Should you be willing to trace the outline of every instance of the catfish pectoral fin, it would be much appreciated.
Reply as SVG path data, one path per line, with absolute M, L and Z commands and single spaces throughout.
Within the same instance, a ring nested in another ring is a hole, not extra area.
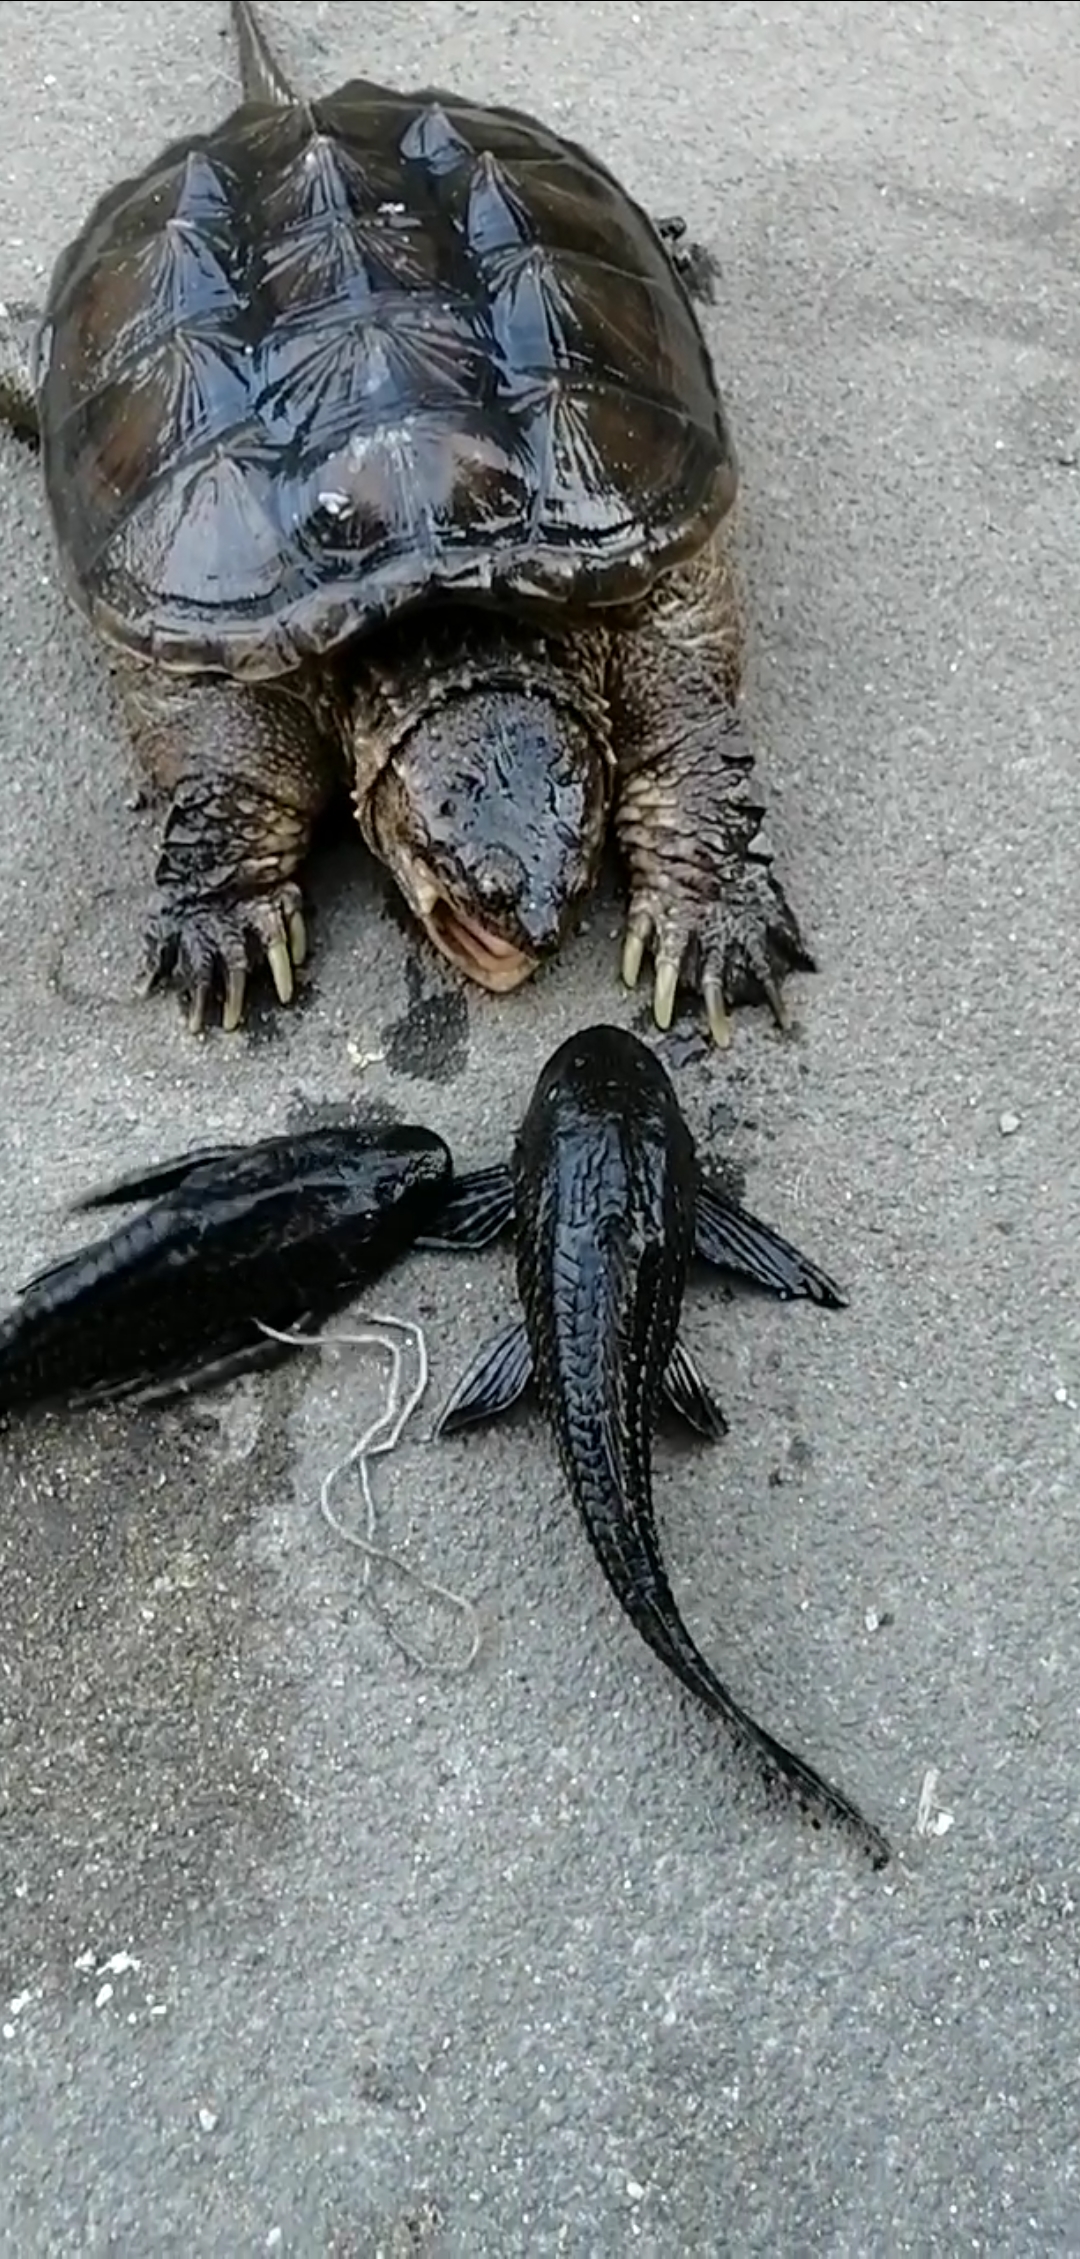
M 694 1432 L 711 1440 L 720 1440 L 728 1433 L 728 1424 L 724 1413 L 691 1354 L 681 1339 L 677 1339 L 663 1380 L 663 1392 L 668 1405 Z
M 415 1241 L 417 1248 L 440 1250 L 480 1249 L 487 1246 L 509 1229 L 514 1219 L 514 1191 L 510 1169 L 501 1165 L 457 1178 L 437 1214 L 431 1229 Z
M 81 1249 L 68 1256 L 60 1258 L 43 1266 L 20 1282 L 16 1289 L 18 1299 L 23 1300 L 46 1286 L 51 1288 L 65 1274 L 70 1275 L 83 1266 L 86 1250 Z
M 133 1203 L 163 1195 L 175 1189 L 198 1168 L 219 1164 L 251 1151 L 252 1147 L 234 1144 L 197 1148 L 186 1154 L 122 1176 L 92 1190 L 69 1204 L 66 1213 L 74 1215 L 113 1205 Z
M 442 1437 L 497 1416 L 522 1396 L 532 1377 L 532 1357 L 523 1320 L 516 1320 L 483 1347 L 452 1394 L 435 1427 L 435 1436 Z
M 782 1299 L 805 1298 L 829 1308 L 845 1308 L 846 1299 L 838 1285 L 817 1265 L 759 1219 L 728 1200 L 704 1179 L 699 1181 L 696 1204 L 695 1253 L 703 1262 L 745 1276 Z

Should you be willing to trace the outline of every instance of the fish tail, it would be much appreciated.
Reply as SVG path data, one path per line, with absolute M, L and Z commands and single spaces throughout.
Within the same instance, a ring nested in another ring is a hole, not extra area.
M 831 1785 L 815 1768 L 760 1727 L 729 1691 L 702 1654 L 683 1620 L 660 1557 L 653 1524 L 649 1470 L 644 1460 L 626 1468 L 623 1480 L 599 1481 L 596 1463 L 586 1496 L 579 1466 L 574 1487 L 588 1534 L 611 1589 L 644 1641 L 706 1708 L 725 1723 L 736 1745 L 750 1755 L 768 1785 L 782 1785 L 814 1828 L 837 1823 L 855 1834 L 877 1870 L 889 1863 L 890 1846 L 882 1833 L 843 1792 Z
M 890 1847 L 884 1835 L 850 1798 L 823 1777 L 812 1765 L 772 1736 L 745 1711 L 702 1658 L 698 1657 L 699 1669 L 703 1664 L 707 1685 L 694 1687 L 728 1726 L 734 1740 L 754 1758 L 765 1781 L 772 1786 L 779 1785 L 789 1793 L 813 1828 L 837 1823 L 852 1832 L 869 1855 L 874 1869 L 882 1869 L 890 1860 Z M 679 1674 L 688 1685 L 692 1683 L 681 1669 Z

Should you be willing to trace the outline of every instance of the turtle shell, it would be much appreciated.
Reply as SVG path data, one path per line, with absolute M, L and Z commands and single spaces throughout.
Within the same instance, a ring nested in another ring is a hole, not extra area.
M 326 99 L 284 107 L 247 103 L 211 132 L 172 145 L 141 175 L 106 194 L 55 269 L 46 310 L 40 399 L 44 477 L 61 550 L 75 594 L 102 632 L 127 650 L 177 669 L 213 667 L 250 679 L 271 677 L 430 597 L 584 606 L 634 600 L 664 568 L 696 549 L 732 501 L 737 475 L 726 420 L 695 312 L 653 224 L 591 156 L 523 114 L 354 81 Z

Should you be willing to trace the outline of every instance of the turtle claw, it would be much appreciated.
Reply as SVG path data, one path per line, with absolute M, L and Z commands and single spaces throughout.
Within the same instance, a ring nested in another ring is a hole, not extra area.
M 777 1028 L 782 1032 L 790 1032 L 791 1014 L 790 1005 L 770 973 L 766 968 L 762 967 L 757 970 L 757 976 L 764 1000 L 770 1008 Z
M 226 985 L 221 1020 L 222 1028 L 227 1032 L 234 1032 L 242 1022 L 246 987 L 246 966 L 230 967 L 226 976 Z
M 307 956 L 308 946 L 306 925 L 302 909 L 296 908 L 287 914 L 287 923 L 289 946 L 293 966 L 298 970 L 304 963 Z
M 621 967 L 621 975 L 624 985 L 631 990 L 637 986 L 651 929 L 651 920 L 646 916 L 643 921 L 629 920 L 624 940 Z
M 702 985 L 707 1021 L 714 1045 L 719 1049 L 727 1049 L 730 1045 L 733 1031 L 731 1020 L 726 1009 L 722 982 L 706 971 Z
M 262 961 L 267 963 L 280 1004 L 289 1005 L 295 996 L 295 971 L 307 955 L 307 935 L 298 888 L 288 883 L 269 898 L 239 900 L 231 903 L 168 901 L 156 912 L 147 935 L 147 965 L 144 994 L 168 987 L 176 990 L 187 1006 L 187 1028 L 194 1035 L 205 1030 L 215 999 L 220 998 L 220 1023 L 224 1032 L 235 1032 L 244 1021 L 250 972 Z
M 627 987 L 636 987 L 647 947 L 651 946 L 655 962 L 653 1016 L 662 1031 L 671 1027 L 680 980 L 690 986 L 689 966 L 697 963 L 697 982 L 713 1044 L 726 1050 L 732 1038 L 731 1009 L 740 1004 L 761 1000 L 767 1004 L 779 1029 L 789 1031 L 792 1015 L 781 985 L 789 970 L 815 970 L 785 897 L 766 862 L 749 861 L 738 876 L 731 877 L 717 900 L 700 904 L 691 898 L 674 898 L 663 889 L 637 891 L 629 911 L 622 955 L 622 977 Z
M 718 260 L 708 247 L 690 238 L 686 219 L 680 215 L 663 215 L 654 223 L 672 264 L 690 295 L 705 304 L 715 304 L 717 283 L 722 271 Z
M 655 1024 L 666 1032 L 672 1024 L 679 979 L 679 965 L 677 960 L 660 958 L 656 963 L 653 1008 Z
M 632 989 L 637 987 L 647 947 L 653 937 L 653 918 L 648 910 L 632 912 L 624 940 L 621 967 L 621 975 L 625 986 Z M 680 963 L 678 955 L 670 956 L 659 953 L 659 943 L 654 975 L 653 1014 L 656 1025 L 663 1031 L 669 1029 L 672 1021 L 678 988 Z
M 267 947 L 267 959 L 279 1000 L 284 1006 L 292 1002 L 294 993 L 293 965 L 288 941 L 276 937 Z

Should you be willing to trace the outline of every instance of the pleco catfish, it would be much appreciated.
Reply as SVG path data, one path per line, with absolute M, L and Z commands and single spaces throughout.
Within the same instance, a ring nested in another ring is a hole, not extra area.
M 438 1213 L 452 1178 L 451 1156 L 442 1138 L 424 1127 L 360 1128 L 339 1126 L 254 1143 L 205 1148 L 118 1180 L 75 1203 L 75 1212 L 150 1199 L 151 1207 L 28 1281 L 0 1328 L 0 1410 L 47 1400 L 156 1402 L 272 1365 L 293 1352 L 260 1331 L 260 1322 L 282 1330 L 315 1326 L 387 1271 Z
M 677 1331 L 691 1257 L 750 1278 L 782 1298 L 803 1297 L 832 1308 L 844 1306 L 839 1288 L 807 1258 L 704 1181 L 692 1138 L 663 1065 L 645 1045 L 620 1029 L 598 1025 L 573 1036 L 552 1055 L 539 1078 L 516 1143 L 513 1164 L 458 1179 L 429 1244 L 478 1248 L 513 1228 L 522 1316 L 485 1347 L 452 1395 L 436 1431 L 445 1435 L 497 1414 L 521 1397 L 532 1379 L 555 1435 L 565 1476 L 612 1591 L 646 1643 L 756 1758 L 766 1776 L 788 1788 L 816 1827 L 825 1817 L 853 1827 L 878 1868 L 890 1857 L 886 1839 L 847 1798 L 752 1720 L 713 1673 L 680 1616 L 660 1554 L 652 1501 L 651 1437 L 662 1396 L 696 1432 L 715 1439 L 726 1431 L 724 1417 Z

